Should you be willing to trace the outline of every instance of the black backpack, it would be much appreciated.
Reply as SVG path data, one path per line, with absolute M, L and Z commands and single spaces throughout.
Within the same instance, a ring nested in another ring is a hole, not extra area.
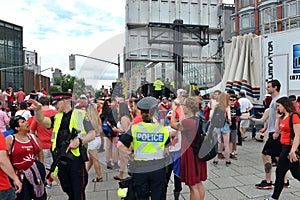
M 212 118 L 211 119 L 211 125 L 215 127 L 216 128 L 223 128 L 226 120 L 226 114 L 223 110 L 219 108 L 215 108 L 213 114 Z
M 292 122 L 293 116 L 294 114 L 298 115 L 299 119 L 300 117 L 300 113 L 296 112 L 295 112 L 291 114 L 290 117 L 289 121 L 290 131 L 290 137 L 292 142 L 293 142 L 295 135 L 293 127 L 293 120 Z M 299 145 L 296 151 L 296 153 L 300 158 L 300 145 Z
M 213 132 L 214 127 L 210 125 L 207 132 L 203 132 L 203 120 L 198 117 L 193 118 L 197 121 L 197 138 L 195 143 L 193 145 L 193 141 L 188 132 L 186 134 L 188 140 L 192 146 L 193 150 L 195 156 L 198 156 L 200 160 L 205 162 L 210 160 L 214 158 L 217 154 L 218 152 L 218 148 L 217 133 Z

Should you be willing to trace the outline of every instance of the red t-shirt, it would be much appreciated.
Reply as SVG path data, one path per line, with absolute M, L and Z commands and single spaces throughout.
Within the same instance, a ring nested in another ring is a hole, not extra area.
M 54 129 L 48 129 L 38 123 L 37 122 L 35 117 L 34 116 L 32 122 L 30 126 L 30 130 L 37 131 L 38 139 L 38 140 L 40 144 L 42 149 L 50 149 L 52 145 L 51 141 L 52 131 Z M 57 114 L 57 112 L 58 111 L 49 109 L 50 110 L 43 110 L 43 113 L 45 117 L 49 117 L 53 116 Z
M 289 123 L 290 117 L 288 117 L 284 118 L 281 122 L 280 127 L 281 133 L 281 137 L 280 142 L 285 145 L 291 145 L 292 143 L 291 144 L 290 132 L 290 128 Z M 297 124 L 300 123 L 300 119 L 297 114 L 294 114 L 293 117 L 293 124 Z
M 31 141 L 29 140 L 25 142 L 18 141 L 15 137 L 14 146 L 12 147 L 11 162 L 16 168 L 20 170 L 26 170 L 30 167 L 31 167 L 35 159 L 35 155 L 37 156 L 40 150 L 39 146 L 38 146 L 36 141 L 33 139 L 32 135 L 30 135 L 31 139 Z M 34 154 L 34 150 L 35 148 L 35 152 Z M 13 136 L 8 136 L 11 137 Z M 33 147 L 34 144 L 34 149 Z
M 26 94 L 22 91 L 18 91 L 16 94 L 17 102 L 19 103 L 23 102 L 26 96 Z
M 0 190 L 6 190 L 11 188 L 12 187 L 10 183 L 9 179 L 6 173 L 5 174 L 1 168 L 0 169 L 0 175 L 1 179 L 0 184 Z M 3 134 L 0 131 L 0 151 L 6 151 L 6 153 L 8 149 L 7 148 L 5 139 Z
M 8 92 L 7 94 L 12 96 L 7 96 L 7 102 L 13 102 L 14 100 L 14 96 L 12 92 Z
M 142 115 L 137 115 L 133 120 L 131 124 L 133 124 L 131 125 L 137 124 L 143 121 L 142 119 Z

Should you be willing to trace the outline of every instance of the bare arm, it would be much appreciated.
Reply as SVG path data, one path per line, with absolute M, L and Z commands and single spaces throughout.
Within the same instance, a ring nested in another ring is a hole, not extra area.
M 300 143 L 300 125 L 299 123 L 297 124 L 293 124 L 293 127 L 295 135 L 292 146 L 291 150 L 289 154 L 290 158 L 290 162 L 295 162 L 299 160 L 299 157 L 297 157 L 296 153 L 295 153 Z
M 79 138 L 77 138 L 71 141 L 66 151 L 67 153 L 69 150 L 70 149 L 76 149 L 80 144 L 80 139 L 82 143 L 82 144 L 86 144 L 94 140 L 96 136 L 96 134 L 97 134 L 95 130 L 92 130 L 90 131 L 86 134 Z
M 0 167 L 4 172 L 5 173 L 13 180 L 13 183 L 15 187 L 17 193 L 21 192 L 22 186 L 22 184 L 19 179 L 15 172 L 11 163 L 7 156 L 7 155 L 6 151 L 2 150 L 0 152 Z
M 129 129 L 130 125 L 130 121 L 128 117 L 127 116 L 123 116 L 121 119 L 121 125 L 123 130 L 126 131 Z
M 280 124 L 282 120 L 282 114 L 280 114 L 276 113 L 275 129 L 275 131 L 273 135 L 273 138 L 274 140 L 277 139 L 281 132 L 279 128 L 280 126 Z
M 255 122 L 262 123 L 266 122 L 269 118 L 269 109 L 266 109 L 264 113 L 263 112 L 263 116 L 259 119 L 258 119 L 251 117 L 249 118 L 250 120 Z

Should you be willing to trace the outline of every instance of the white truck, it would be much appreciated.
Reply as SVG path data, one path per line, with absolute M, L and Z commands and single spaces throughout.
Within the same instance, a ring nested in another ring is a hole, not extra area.
M 261 36 L 261 64 L 262 68 L 261 79 L 261 94 L 265 94 L 266 80 L 278 79 L 282 85 L 280 93 L 283 95 L 289 95 L 293 94 L 299 97 L 300 93 L 300 29 L 293 29 L 291 30 L 273 33 L 267 35 Z

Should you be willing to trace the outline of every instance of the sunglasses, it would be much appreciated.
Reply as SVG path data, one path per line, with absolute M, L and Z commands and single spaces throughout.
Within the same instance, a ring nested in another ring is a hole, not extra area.
M 230 99 L 230 101 L 236 101 L 236 99 Z
M 14 117 L 13 118 L 14 121 L 18 121 L 19 119 L 23 119 L 25 118 L 20 115 L 18 115 Z

